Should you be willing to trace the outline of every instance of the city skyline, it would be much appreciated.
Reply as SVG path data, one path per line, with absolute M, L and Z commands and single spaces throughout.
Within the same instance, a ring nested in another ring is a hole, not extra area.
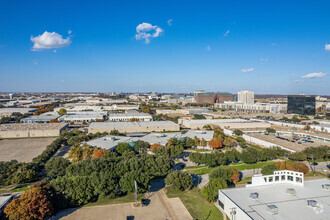
M 196 90 L 237 92 L 243 90 L 249 90 L 259 94 L 295 94 L 330 95 L 329 84 L 330 53 L 329 2 L 325 1 L 314 2 L 304 1 L 274 1 L 265 4 L 261 1 L 246 2 L 190 1 L 188 5 L 183 1 L 167 1 L 163 3 L 148 1 L 139 2 L 129 1 L 116 3 L 104 1 L 97 4 L 87 1 L 77 3 L 61 1 L 52 2 L 32 1 L 28 4 L 22 1 L 0 2 L 0 5 L 0 54 L 1 92 L 145 92 L 149 91 L 164 92 L 192 92 Z

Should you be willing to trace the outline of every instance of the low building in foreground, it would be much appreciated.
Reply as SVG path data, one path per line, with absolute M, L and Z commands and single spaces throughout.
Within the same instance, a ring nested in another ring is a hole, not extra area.
M 0 118 L 3 117 L 8 117 L 12 115 L 12 113 L 17 112 L 23 114 L 21 115 L 26 114 L 33 114 L 36 110 L 37 112 L 38 108 L 0 108 Z
M 21 119 L 20 122 L 21 123 L 48 123 L 53 120 L 57 120 L 55 119 L 59 118 L 59 115 L 41 115 L 37 116 L 32 116 L 25 118 Z
M 64 123 L 21 123 L 23 124 L 18 123 L 14 123 L 12 124 L 4 124 L 0 125 L 0 138 L 19 138 L 40 137 L 53 137 L 60 136 L 61 133 L 68 128 L 68 124 Z
M 314 180 L 303 182 L 303 173 L 285 170 L 280 171 L 275 171 L 274 175 L 264 176 L 257 176 L 250 187 L 243 188 L 219 190 L 218 202 L 219 206 L 218 208 L 222 209 L 230 219 L 248 220 L 252 219 L 256 220 L 273 219 L 283 220 L 292 219 L 328 219 L 330 215 L 329 203 L 330 199 L 330 181 L 327 179 Z
M 152 121 L 153 119 L 151 115 L 146 113 L 141 113 L 137 111 L 133 110 L 129 111 L 125 112 L 127 113 L 117 113 L 109 114 L 109 121 L 116 122 L 128 122 L 132 120 L 139 121 Z
M 214 125 L 218 126 L 222 128 L 234 129 L 251 128 L 266 128 L 272 126 L 268 123 L 264 122 L 259 122 L 242 119 L 211 119 L 205 120 L 207 119 L 195 120 L 179 119 L 179 124 L 180 124 L 187 128 L 194 129 L 202 129 L 206 125 Z
M 117 130 L 122 133 L 128 133 L 149 132 L 153 132 L 174 131 L 179 131 L 181 127 L 177 124 L 173 122 L 169 121 L 150 121 L 148 122 L 95 122 L 91 123 L 88 129 L 89 134 L 90 133 L 105 132 L 110 132 L 113 130 Z

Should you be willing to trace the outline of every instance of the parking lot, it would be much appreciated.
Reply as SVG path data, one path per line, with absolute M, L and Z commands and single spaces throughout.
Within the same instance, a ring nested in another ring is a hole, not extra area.
M 176 219 L 180 220 L 193 219 L 179 198 L 173 198 L 169 199 L 166 195 L 162 189 L 154 194 L 150 198 L 150 204 L 146 206 L 142 207 L 134 207 L 132 203 L 128 203 L 112 205 L 97 206 L 91 207 L 87 207 L 76 209 L 70 209 L 64 210 L 58 213 L 55 217 L 55 219 L 82 220 L 106 219 L 111 220 L 154 220 L 165 219 L 172 220 Z
M 20 139 L 4 139 L 0 140 L 0 161 L 5 161 L 16 160 L 20 162 L 31 162 L 33 158 L 39 155 L 45 150 L 46 146 L 53 142 L 56 138 L 24 138 Z

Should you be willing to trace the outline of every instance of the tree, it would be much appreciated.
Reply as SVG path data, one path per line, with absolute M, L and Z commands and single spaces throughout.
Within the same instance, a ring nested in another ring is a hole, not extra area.
M 241 159 L 244 163 L 253 164 L 251 163 L 256 163 L 258 160 L 258 151 L 255 149 L 251 147 L 247 147 L 249 148 L 244 149 L 241 154 Z
M 216 179 L 211 179 L 207 185 L 207 186 L 203 188 L 201 192 L 204 197 L 205 197 L 207 201 L 211 202 L 216 201 L 216 197 L 218 196 L 219 190 L 220 189 L 222 189 L 227 188 L 227 184 L 226 180 L 218 178 L 214 178 Z
M 209 178 L 212 179 L 219 178 L 224 180 L 228 182 L 231 182 L 231 177 L 232 179 L 233 174 L 232 170 L 225 168 L 221 167 L 217 167 L 213 169 L 209 175 Z
M 145 141 L 138 140 L 136 143 L 135 148 L 134 146 L 134 150 L 138 153 L 143 153 L 147 152 L 147 151 L 150 146 L 151 145 L 147 142 L 143 142 Z
M 212 129 L 211 125 L 207 124 L 208 125 L 205 125 L 204 124 L 203 129 L 211 131 Z
M 161 145 L 157 143 L 153 144 L 150 146 L 150 149 L 151 151 L 155 149 L 155 148 L 159 148 Z
M 120 154 L 122 155 L 124 152 L 128 152 L 130 151 L 130 147 L 128 143 L 118 143 L 117 148 L 116 146 L 116 151 Z
M 193 183 L 191 175 L 189 173 L 185 172 L 177 171 L 175 171 L 171 173 L 165 178 L 165 181 L 166 185 L 170 185 L 175 189 L 183 191 L 187 189 L 191 189 L 193 185 Z
M 142 111 L 143 113 L 147 113 L 150 114 L 151 112 L 151 110 L 149 106 L 145 105 L 143 106 L 142 107 Z
M 187 137 L 185 141 L 185 147 L 188 148 L 192 148 L 190 147 L 194 146 L 195 141 L 191 138 Z
M 200 146 L 205 147 L 207 146 L 207 143 L 205 139 L 203 137 L 200 141 Z
M 194 138 L 194 145 L 197 146 L 198 146 L 200 141 L 197 137 L 196 135 Z
M 231 139 L 232 138 L 227 137 L 226 139 L 225 137 L 224 144 L 226 147 L 231 147 L 235 144 L 234 143 Z
M 274 173 L 274 171 L 278 170 L 277 166 L 273 163 L 269 164 L 268 164 L 263 167 L 261 171 L 262 174 L 265 175 L 270 175 Z
M 230 180 L 234 183 L 236 183 L 240 181 L 240 174 L 238 170 L 233 168 L 229 168 L 233 174 L 232 175 L 232 176 Z
M 236 162 L 238 161 L 240 157 L 240 153 L 235 149 L 229 149 L 231 150 L 227 150 L 225 153 L 225 158 L 230 162 Z
M 120 134 L 118 130 L 111 130 L 110 133 L 110 135 L 119 136 Z
M 15 199 L 10 203 L 8 204 L 4 211 L 6 215 L 10 220 L 13 219 L 44 219 L 49 216 L 53 214 L 55 210 L 51 202 L 49 197 L 47 197 L 47 192 L 45 192 L 41 186 L 35 185 L 25 191 L 19 199 Z
M 303 161 L 307 159 L 307 156 L 302 152 L 295 152 L 290 154 L 289 154 L 288 158 L 291 160 L 299 161 Z
M 131 117 L 130 122 L 138 122 L 140 120 L 137 118 L 132 118 Z
M 307 131 L 311 130 L 311 129 L 310 125 L 306 125 L 304 128 L 304 130 L 309 130 Z
M 60 122 L 56 119 L 53 119 L 48 122 L 50 123 L 58 123 Z
M 104 156 L 107 151 L 110 151 L 108 150 L 99 148 L 95 148 L 92 155 L 92 158 L 100 158 Z
M 58 114 L 62 116 L 66 114 L 67 112 L 67 110 L 65 109 L 60 109 L 58 112 Z
M 205 116 L 204 116 L 200 114 L 194 114 L 193 118 L 191 119 L 195 120 L 206 119 Z
M 243 135 L 243 132 L 241 130 L 237 129 L 235 129 L 233 133 L 234 135 L 239 136 Z
M 271 127 L 267 128 L 266 127 L 266 131 L 269 133 L 276 133 L 276 130 L 273 128 L 269 128 Z
M 216 137 L 212 138 L 209 142 L 209 146 L 213 148 L 214 149 L 218 149 L 222 147 L 222 143 L 220 139 L 218 138 L 214 138 Z
M 60 157 L 54 157 L 56 158 L 52 158 L 46 163 L 45 167 L 47 174 L 47 176 L 52 177 L 60 176 L 64 176 L 65 175 L 65 171 L 67 167 L 71 164 L 70 161 L 64 158 Z

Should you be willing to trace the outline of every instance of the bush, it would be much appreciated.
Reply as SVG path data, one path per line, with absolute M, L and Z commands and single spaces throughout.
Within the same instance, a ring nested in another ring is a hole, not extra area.
M 175 189 L 183 191 L 187 189 L 191 189 L 193 185 L 193 183 L 192 178 L 190 174 L 186 172 L 175 171 L 171 173 L 165 178 L 165 181 L 166 185 L 170 185 Z
M 266 165 L 262 168 L 261 173 L 264 175 L 270 175 L 274 173 L 274 171 L 278 170 L 277 166 L 273 163 L 271 164 Z
M 213 169 L 209 175 L 209 176 L 210 179 L 214 179 L 219 178 L 228 182 L 232 182 L 231 181 L 233 175 L 233 171 L 231 169 L 220 167 L 215 167 L 217 168 Z
M 128 143 L 118 143 L 117 148 L 116 146 L 116 150 L 119 154 L 123 154 L 124 152 L 128 152 L 130 151 L 130 147 Z
M 46 163 L 45 167 L 47 174 L 47 176 L 52 177 L 60 176 L 64 176 L 65 175 L 65 171 L 67 167 L 71 164 L 70 161 L 64 158 L 60 157 L 55 157 L 57 158 L 52 158 Z

